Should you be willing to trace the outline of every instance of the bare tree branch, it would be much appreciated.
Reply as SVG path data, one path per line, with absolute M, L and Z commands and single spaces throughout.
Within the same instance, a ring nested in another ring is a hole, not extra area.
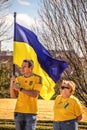
M 66 60 L 70 65 L 69 69 L 66 70 L 64 74 L 65 74 L 66 78 L 74 81 L 76 84 L 77 85 L 76 94 L 79 98 L 87 104 L 87 88 L 86 90 L 87 83 L 87 79 L 85 76 L 86 69 L 87 65 L 85 63 L 86 63 L 87 59 L 87 1 L 85 0 L 45 0 L 41 0 L 41 4 L 42 4 L 41 8 L 39 12 L 40 17 L 42 21 L 42 27 L 41 31 L 37 32 L 40 34 L 40 38 L 43 42 L 45 46 L 47 46 L 48 49 L 54 51 L 54 52 L 54 56 L 61 59 Z M 58 52 L 60 53 L 57 56 L 55 53 L 59 53 Z M 84 63 L 85 64 L 85 68 L 84 65 Z

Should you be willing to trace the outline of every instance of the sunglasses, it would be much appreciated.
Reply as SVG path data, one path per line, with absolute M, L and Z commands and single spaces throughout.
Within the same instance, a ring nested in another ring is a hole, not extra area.
M 61 86 L 62 91 L 64 89 L 70 89 L 70 88 L 65 86 Z

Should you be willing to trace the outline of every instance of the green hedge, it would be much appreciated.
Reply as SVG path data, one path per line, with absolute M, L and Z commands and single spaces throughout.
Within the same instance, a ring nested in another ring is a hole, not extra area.
M 0 130 L 15 130 L 15 125 L 13 120 L 0 120 Z M 51 121 L 38 121 L 37 124 L 37 129 L 35 130 L 53 130 L 53 122 Z M 87 122 L 80 122 L 79 125 L 79 130 L 86 130 L 87 128 Z

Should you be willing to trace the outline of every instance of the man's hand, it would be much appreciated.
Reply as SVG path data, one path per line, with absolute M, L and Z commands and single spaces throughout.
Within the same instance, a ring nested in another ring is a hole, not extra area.
M 12 76 L 11 78 L 11 82 L 15 82 L 15 76 Z
M 16 82 L 15 80 L 15 76 L 13 76 L 11 77 L 10 90 L 10 94 L 11 98 L 16 98 L 18 94 L 19 89 L 20 90 L 19 86 Z
M 20 90 L 19 83 L 13 83 L 12 88 L 13 89 L 16 91 L 19 91 Z

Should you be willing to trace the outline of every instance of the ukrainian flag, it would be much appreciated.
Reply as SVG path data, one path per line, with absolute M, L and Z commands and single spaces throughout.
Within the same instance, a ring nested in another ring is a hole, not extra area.
M 37 36 L 31 31 L 28 29 L 16 23 L 13 24 L 15 24 L 14 29 L 14 46 L 13 59 L 13 63 L 19 66 L 21 66 L 23 60 L 27 58 L 29 58 L 33 60 L 34 62 L 34 68 L 33 72 L 41 76 L 42 78 L 42 80 L 43 86 L 40 94 L 42 98 L 48 100 L 53 96 L 54 92 L 54 88 L 55 84 L 59 79 L 61 76 L 63 71 L 68 67 L 68 63 L 64 61 L 58 60 L 52 57 L 51 55 L 43 46 L 38 40 Z

